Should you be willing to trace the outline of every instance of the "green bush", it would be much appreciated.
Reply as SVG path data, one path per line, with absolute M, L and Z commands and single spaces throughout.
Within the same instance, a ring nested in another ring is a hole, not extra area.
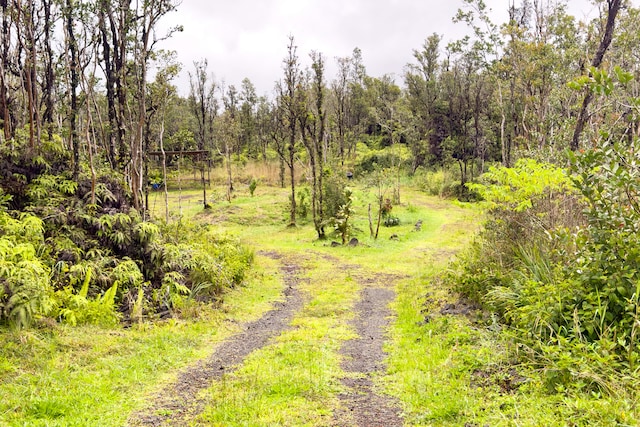
M 311 195 L 310 191 L 308 187 L 303 187 L 299 189 L 298 194 L 298 199 L 296 205 L 296 213 L 300 219 L 307 219 L 310 211 L 310 205 Z
M 575 173 L 573 182 L 586 200 L 586 210 L 587 226 L 582 228 L 580 233 L 575 233 L 576 251 L 571 255 L 575 263 L 571 276 L 578 288 L 574 294 L 575 315 L 578 319 L 574 333 L 590 341 L 606 338 L 614 343 L 613 350 L 625 356 L 631 368 L 637 366 L 640 353 L 637 349 L 636 337 L 640 323 L 640 268 L 640 240 L 638 236 L 640 221 L 640 183 L 637 178 L 640 170 L 636 155 L 640 142 L 637 137 L 631 145 L 614 144 L 572 156 L 572 169 Z
M 120 314 L 116 311 L 115 299 L 118 287 L 117 282 L 113 285 L 102 295 L 91 299 L 88 296 L 89 284 L 91 280 L 92 269 L 89 266 L 81 288 L 76 294 L 70 285 L 61 290 L 56 292 L 53 299 L 54 303 L 48 314 L 52 317 L 74 326 L 81 324 L 93 324 L 105 326 L 113 326 L 118 323 L 120 319 Z
M 448 169 L 440 169 L 433 171 L 429 171 L 419 168 L 414 175 L 414 183 L 420 190 L 430 195 L 437 196 L 443 198 L 453 197 L 457 195 L 457 189 L 459 185 L 459 180 L 455 173 L 454 173 Z
M 640 360 L 637 337 L 640 320 L 640 240 L 637 236 L 640 222 L 640 181 L 640 166 L 634 156 L 640 147 L 637 139 L 631 146 L 615 144 L 571 155 L 571 175 L 559 168 L 529 160 L 521 160 L 512 168 L 495 168 L 483 177 L 484 183 L 473 186 L 487 201 L 490 217 L 482 233 L 466 256 L 460 260 L 450 279 L 456 282 L 459 291 L 489 307 L 509 326 L 509 331 L 519 344 L 519 351 L 543 369 L 550 389 L 569 386 L 611 392 L 622 384 L 635 380 Z
M 347 182 L 346 178 L 336 173 L 326 172 L 323 180 L 324 192 L 324 218 L 330 218 L 335 217 L 340 209 L 346 202 L 344 190 L 347 186 Z
M 122 315 L 138 321 L 147 315 L 172 310 L 189 298 L 218 299 L 225 290 L 241 283 L 253 255 L 234 241 L 214 236 L 207 229 L 184 221 L 170 226 L 145 221 L 138 212 L 130 208 L 130 198 L 119 177 L 105 169 L 94 187 L 90 179 L 81 168 L 78 180 L 70 179 L 69 154 L 59 137 L 41 141 L 39 153 L 24 149 L 29 135 L 23 130 L 18 130 L 16 139 L 9 144 L 0 144 L 0 322 L 24 326 L 41 316 L 49 316 L 70 324 L 93 323 L 107 325 L 116 324 Z
M 29 214 L 23 214 L 20 219 L 14 219 L 4 212 L 0 211 L 0 275 L 0 322 L 7 322 L 18 327 L 27 326 L 43 311 L 48 304 L 48 295 L 50 291 L 50 268 L 38 257 L 38 252 L 44 247 L 43 224 L 39 218 Z
M 384 218 L 383 222 L 384 226 L 389 227 L 397 226 L 400 224 L 400 220 L 397 216 L 387 215 Z
M 359 155 L 354 168 L 354 172 L 359 175 L 367 174 L 379 169 L 392 168 L 396 168 L 406 164 L 410 158 L 411 154 L 407 147 L 396 143 L 394 146 L 384 148 L 380 150 L 367 150 Z

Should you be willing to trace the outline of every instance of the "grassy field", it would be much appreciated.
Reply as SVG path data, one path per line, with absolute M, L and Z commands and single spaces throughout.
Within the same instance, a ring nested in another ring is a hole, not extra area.
M 402 204 L 392 211 L 402 221 L 398 227 L 382 227 L 377 241 L 368 237 L 367 206 L 374 199 L 373 193 L 355 184 L 355 223 L 361 245 L 354 247 L 331 247 L 327 241 L 317 241 L 310 219 L 301 219 L 298 227 L 288 229 L 288 190 L 259 184 L 253 197 L 240 184 L 231 203 L 224 201 L 224 189 L 214 187 L 209 190 L 213 208 L 203 212 L 201 190 L 172 191 L 169 198 L 173 221 L 192 219 L 210 224 L 222 234 L 233 235 L 257 253 L 254 269 L 243 287 L 229 291 L 220 307 L 200 310 L 195 319 L 167 321 L 124 329 L 52 326 L 17 331 L 2 330 L 0 334 L 0 426 L 124 426 L 130 413 L 148 405 L 148 399 L 176 378 L 178 370 L 209 354 L 237 330 L 240 322 L 257 319 L 282 297 L 283 280 L 276 261 L 259 254 L 272 251 L 294 259 L 301 265 L 301 290 L 306 296 L 304 308 L 294 316 L 292 327 L 266 346 L 250 355 L 236 372 L 216 382 L 200 396 L 206 404 L 203 413 L 192 421 L 194 425 L 307 426 L 329 425 L 342 388 L 339 347 L 355 333 L 348 325 L 360 287 L 354 273 L 394 278 L 397 297 L 392 306 L 395 315 L 388 333 L 387 374 L 377 379 L 376 390 L 399 398 L 407 426 L 637 425 L 635 403 L 604 396 L 547 393 L 537 372 L 509 364 L 506 340 L 496 324 L 463 303 L 438 280 L 438 275 L 472 237 L 483 217 L 476 207 L 426 196 L 407 187 L 402 189 Z M 150 206 L 156 216 L 164 215 L 163 192 L 150 194 Z M 414 231 L 416 221 L 422 220 L 422 230 Z

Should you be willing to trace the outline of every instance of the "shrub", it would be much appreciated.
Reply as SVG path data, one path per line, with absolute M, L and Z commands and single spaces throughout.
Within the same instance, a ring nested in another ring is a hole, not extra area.
M 419 168 L 414 175 L 414 181 L 416 186 L 424 192 L 430 195 L 437 196 L 442 198 L 453 197 L 457 195 L 457 188 L 459 185 L 459 181 L 456 177 L 456 174 L 445 168 L 433 171 L 427 171 L 421 168 Z
M 116 309 L 115 300 L 118 286 L 117 283 L 111 286 L 103 295 L 90 299 L 88 296 L 89 284 L 91 280 L 92 268 L 88 268 L 81 288 L 76 294 L 71 286 L 67 286 L 62 290 L 55 293 L 53 305 L 49 311 L 49 315 L 73 326 L 81 324 L 95 324 L 105 326 L 113 326 L 119 322 L 120 316 Z
M 256 179 L 254 178 L 252 178 L 248 186 L 251 197 L 253 197 L 258 184 Z
M 23 214 L 20 219 L 13 219 L 7 213 L 0 211 L 0 276 L 0 321 L 9 323 L 18 327 L 27 326 L 44 310 L 48 303 L 48 296 L 50 289 L 50 269 L 36 254 L 44 245 L 42 220 L 30 214 Z
M 346 201 L 344 190 L 347 185 L 346 179 L 340 175 L 332 172 L 326 172 L 323 180 L 324 192 L 324 218 L 330 218 L 335 217 L 338 213 L 340 207 L 344 205 Z
M 638 236 L 640 221 L 640 183 L 637 179 L 640 169 L 636 156 L 640 143 L 637 137 L 631 145 L 616 144 L 594 149 L 572 156 L 572 168 L 575 173 L 573 181 L 586 200 L 586 210 L 587 226 L 582 228 L 580 233 L 575 234 L 576 250 L 571 255 L 575 262 L 571 277 L 578 286 L 573 298 L 579 320 L 575 333 L 591 341 L 606 338 L 613 342 L 613 350 L 626 356 L 631 367 L 636 366 L 640 353 L 637 349 L 636 336 L 640 318 L 640 271 L 637 267 L 640 263 L 640 240 Z
M 411 156 L 409 149 L 405 145 L 396 144 L 393 146 L 384 148 L 380 150 L 366 150 L 359 156 L 355 165 L 355 172 L 359 175 L 370 173 L 377 169 L 396 168 L 407 163 Z
M 396 216 L 388 215 L 384 217 L 383 223 L 386 227 L 390 227 L 397 226 L 400 224 L 400 219 Z
M 345 203 L 339 207 L 338 211 L 334 217 L 329 219 L 328 223 L 333 226 L 336 235 L 340 236 L 343 245 L 346 244 L 353 231 L 352 219 L 355 212 L 352 206 L 353 202 L 352 194 L 353 194 L 351 189 L 347 187 L 344 190 Z
M 301 187 L 298 192 L 298 200 L 296 204 L 296 214 L 302 219 L 307 219 L 309 214 L 310 206 L 309 204 L 311 196 L 310 191 L 308 187 Z
M 640 169 L 635 157 L 640 147 L 637 139 L 631 146 L 615 144 L 571 155 L 571 177 L 563 170 L 529 160 L 519 162 L 512 168 L 494 168 L 484 177 L 485 183 L 474 187 L 488 200 L 490 218 L 482 234 L 451 276 L 460 291 L 482 302 L 500 316 L 520 344 L 519 351 L 544 369 L 550 389 L 571 384 L 575 387 L 611 391 L 621 383 L 635 378 L 640 358 L 636 338 L 640 321 L 640 254 L 638 234 L 640 221 L 640 183 L 637 179 Z

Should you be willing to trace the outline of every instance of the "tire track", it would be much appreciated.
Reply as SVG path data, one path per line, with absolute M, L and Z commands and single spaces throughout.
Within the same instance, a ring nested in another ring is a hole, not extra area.
M 350 391 L 338 395 L 343 406 L 336 412 L 334 426 L 383 427 L 394 427 L 403 425 L 398 404 L 393 398 L 375 392 L 373 378 L 385 371 L 383 344 L 385 332 L 389 324 L 389 317 L 392 313 L 388 306 L 395 296 L 393 289 L 388 286 L 381 286 L 374 281 L 365 279 L 359 302 L 355 306 L 356 315 L 351 324 L 358 334 L 358 338 L 346 342 L 340 352 L 345 358 L 342 364 L 344 371 L 352 375 L 342 380 L 343 385 L 347 386 Z
M 204 402 L 197 398 L 198 393 L 210 386 L 213 381 L 220 379 L 223 375 L 234 371 L 250 353 L 265 346 L 270 339 L 289 329 L 289 324 L 297 311 L 301 310 L 304 300 L 297 286 L 300 280 L 298 276 L 299 266 L 294 262 L 285 260 L 280 268 L 285 284 L 284 293 L 285 301 L 275 303 L 273 308 L 257 320 L 244 325 L 243 331 L 221 343 L 209 358 L 198 362 L 183 371 L 175 382 L 157 395 L 147 409 L 133 414 L 129 419 L 128 426 L 146 426 L 157 427 L 165 425 L 176 426 L 186 425 L 187 421 L 204 410 Z M 274 252 L 258 253 L 273 259 L 281 259 L 280 255 Z

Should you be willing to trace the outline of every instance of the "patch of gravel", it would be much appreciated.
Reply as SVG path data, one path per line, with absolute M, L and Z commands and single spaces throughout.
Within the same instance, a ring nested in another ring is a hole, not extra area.
M 266 345 L 271 338 L 287 330 L 294 314 L 302 308 L 303 298 L 297 287 L 299 281 L 298 274 L 299 268 L 297 264 L 285 261 L 281 268 L 285 284 L 284 294 L 286 297 L 285 301 L 276 303 L 273 308 L 259 319 L 244 325 L 243 331 L 232 337 L 220 345 L 208 359 L 202 360 L 189 367 L 179 374 L 177 381 L 161 391 L 148 406 L 148 408 L 131 416 L 127 426 L 180 426 L 187 425 L 188 421 L 204 409 L 204 402 L 197 397 L 200 391 L 210 386 L 213 381 L 219 379 L 226 373 L 233 372 L 240 363 L 252 352 Z M 276 259 L 282 258 L 278 253 L 262 253 L 261 255 Z
M 391 312 L 388 306 L 395 296 L 393 289 L 387 286 L 369 286 L 380 282 L 376 280 L 364 280 L 365 285 L 362 290 L 360 300 L 355 306 L 356 315 L 352 323 L 359 337 L 346 342 L 341 350 L 344 359 L 342 367 L 350 376 L 341 381 L 349 390 L 339 395 L 342 404 L 340 409 L 336 412 L 333 425 L 337 427 L 351 426 L 366 427 L 389 427 L 402 426 L 403 422 L 400 416 L 400 409 L 398 403 L 389 396 L 378 394 L 374 388 L 373 378 L 385 371 L 383 346 L 385 332 L 388 326 Z

